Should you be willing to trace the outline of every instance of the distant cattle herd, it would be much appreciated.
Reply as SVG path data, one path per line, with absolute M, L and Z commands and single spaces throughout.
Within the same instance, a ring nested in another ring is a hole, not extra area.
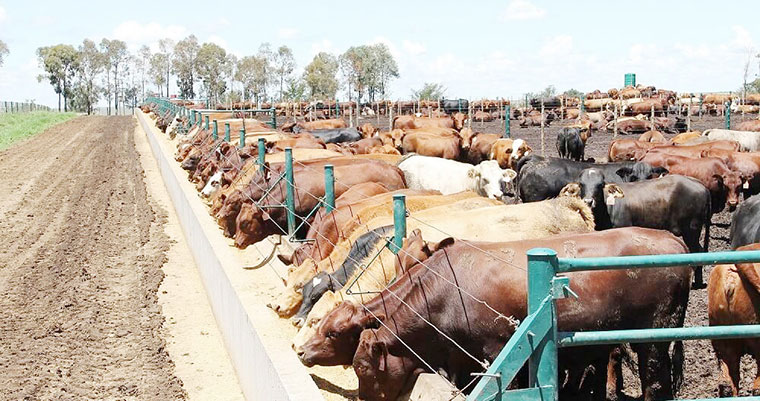
M 176 102 L 231 127 L 230 143 L 198 124 L 188 129 L 188 117 L 173 114 L 152 103 L 141 106 L 177 144 L 176 160 L 187 172 L 222 231 L 240 249 L 284 232 L 289 222 L 285 207 L 284 148 L 293 148 L 295 199 L 292 211 L 302 228 L 296 235 L 305 241 L 291 253 L 277 255 L 289 268 L 283 291 L 269 305 L 281 318 L 291 318 L 300 329 L 292 345 L 304 365 L 351 365 L 359 380 L 358 397 L 367 400 L 393 400 L 412 389 L 417 374 L 434 369 L 462 390 L 482 368 L 476 361 L 492 361 L 527 314 L 525 251 L 537 247 L 553 248 L 563 257 L 619 256 L 700 252 L 708 250 L 713 213 L 732 210 L 731 245 L 734 249 L 760 249 L 760 120 L 748 120 L 731 129 L 689 131 L 691 115 L 731 113 L 757 113 L 760 95 L 747 96 L 682 94 L 640 86 L 587 93 L 582 99 L 561 97 L 532 100 L 522 107 L 512 106 L 509 119 L 521 127 L 546 126 L 557 120 L 566 121 L 555 138 L 559 158 L 537 155 L 537 144 L 473 128 L 473 122 L 505 118 L 506 101 L 422 101 L 405 104 L 382 102 L 364 104 L 304 103 L 219 105 L 214 112 L 188 102 Z M 558 323 L 561 330 L 603 330 L 683 326 L 691 288 L 707 288 L 710 325 L 758 323 L 760 283 L 756 265 L 716 266 L 706 281 L 700 268 L 643 269 L 633 274 L 605 271 L 570 274 L 578 301 L 558 304 Z M 653 343 L 560 350 L 561 397 L 603 398 L 622 391 L 621 360 L 627 349 L 635 353 L 644 400 L 673 399 L 682 376 L 683 347 L 678 343 Z M 760 340 L 713 340 L 723 377 L 715 386 L 721 395 L 739 395 L 739 361 L 744 352 L 760 358 Z M 407 236 L 397 254 L 387 239 L 393 235 L 392 195 L 406 194 Z M 605 161 L 586 158 L 585 147 L 591 135 L 623 135 L 611 142 Z M 289 121 L 277 130 L 239 111 L 255 107 L 274 108 L 277 115 Z M 326 195 L 324 165 L 334 166 L 336 209 L 311 213 Z M 346 120 L 358 108 L 361 115 L 388 115 L 390 124 L 387 130 Z M 266 140 L 266 164 L 258 165 L 257 138 Z M 247 144 L 237 147 L 241 129 L 245 129 Z M 516 387 L 527 385 L 527 376 L 517 378 Z M 751 391 L 760 394 L 760 380 Z

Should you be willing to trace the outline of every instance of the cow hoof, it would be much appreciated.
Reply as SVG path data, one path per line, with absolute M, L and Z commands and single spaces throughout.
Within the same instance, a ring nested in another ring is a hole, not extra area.
M 703 289 L 707 287 L 706 283 L 702 282 L 699 283 L 695 282 L 692 285 L 692 289 L 696 290 Z
M 718 388 L 719 397 L 723 398 L 726 397 L 734 397 L 733 392 L 731 386 L 723 384 L 720 384 Z
M 753 389 L 752 392 L 752 396 L 760 396 L 760 389 Z

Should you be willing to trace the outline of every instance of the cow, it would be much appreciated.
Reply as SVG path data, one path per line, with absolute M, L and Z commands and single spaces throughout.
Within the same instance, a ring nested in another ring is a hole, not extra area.
M 377 133 L 379 129 L 371 124 L 369 123 L 365 123 L 360 126 L 358 130 L 362 133 L 361 134 L 363 138 L 368 138 L 372 137 Z
M 653 124 L 647 121 L 636 119 L 629 119 L 625 120 L 619 119 L 618 122 L 618 129 L 619 133 L 625 135 L 638 133 L 642 133 L 647 131 L 653 129 Z M 611 126 L 608 124 L 608 130 Z
M 541 112 L 533 112 L 519 119 L 519 123 L 520 127 L 537 126 L 547 126 L 553 121 L 557 119 L 557 114 L 550 110 L 544 112 L 543 118 Z
M 484 111 L 479 110 L 474 113 L 472 117 L 472 121 L 489 122 L 493 120 L 492 114 Z
M 412 189 L 427 190 L 434 190 L 446 195 L 464 191 L 471 191 L 492 199 L 502 199 L 505 195 L 502 189 L 510 184 L 517 174 L 511 169 L 501 169 L 497 162 L 493 160 L 486 160 L 475 166 L 465 163 L 433 157 L 414 155 L 402 161 L 398 166 L 404 173 L 408 187 Z
M 739 152 L 714 148 L 702 150 L 701 157 L 717 157 L 724 161 L 731 170 L 738 172 L 741 176 L 744 182 L 742 190 L 745 199 L 760 193 L 760 152 Z
M 742 131 L 719 129 L 709 129 L 703 132 L 703 136 L 705 136 L 711 140 L 732 140 L 740 143 L 742 152 L 743 151 L 755 152 L 760 150 L 760 132 Z
M 756 263 L 738 263 L 734 265 L 717 265 L 710 274 L 707 293 L 708 297 L 708 318 L 710 326 L 757 324 L 760 319 L 760 310 L 757 306 L 757 301 L 760 296 L 760 278 L 758 271 L 760 264 Z M 734 397 L 739 396 L 740 373 L 740 364 L 743 354 L 751 354 L 757 363 L 760 364 L 760 338 L 746 338 L 744 339 L 716 339 L 710 340 L 718 360 L 721 372 L 721 380 L 718 386 L 718 397 Z M 751 396 L 760 396 L 760 370 L 757 370 L 752 387 Z M 738 251 L 760 251 L 760 244 L 755 243 L 737 248 Z
M 585 146 L 588 135 L 588 131 L 583 132 L 576 128 L 563 127 L 560 131 L 557 136 L 556 146 L 559 157 L 580 161 L 584 160 L 585 152 Z
M 671 139 L 671 143 L 675 145 L 687 144 L 696 139 L 700 138 L 703 134 L 699 131 L 691 131 L 689 132 L 685 132 L 677 135 Z
M 752 197 L 742 203 L 732 217 L 730 232 L 731 248 L 736 249 L 742 246 L 754 243 L 760 243 L 760 197 Z
M 309 131 L 325 129 L 332 129 L 345 128 L 348 126 L 344 119 L 324 119 L 326 120 L 307 121 L 303 121 L 295 123 L 289 123 L 282 126 L 282 130 L 286 132 L 291 132 L 298 133 L 302 131 Z
M 288 138 L 285 138 L 273 141 L 266 141 L 266 149 L 267 153 L 273 153 L 282 152 L 287 148 L 324 149 L 326 149 L 325 141 L 309 133 L 304 132 Z
M 495 240 L 504 241 L 543 238 L 564 233 L 590 232 L 593 228 L 590 209 L 579 199 L 565 197 L 531 204 L 505 205 L 450 209 L 446 206 L 427 210 L 418 214 L 415 219 L 410 220 L 407 229 L 429 238 L 445 238 L 449 234 L 469 240 Z M 333 288 L 340 289 L 343 284 L 351 281 L 351 275 L 358 269 L 354 265 L 361 264 L 370 278 L 356 286 L 364 291 L 381 290 L 396 276 L 382 270 L 395 269 L 400 276 L 413 262 L 408 260 L 402 262 L 400 256 L 385 250 L 385 238 L 373 239 L 365 234 L 355 240 L 352 250 L 341 268 L 331 275 L 322 273 L 305 283 L 303 289 L 303 303 L 297 318 L 303 318 L 313 305 L 314 311 L 306 317 L 307 329 L 298 336 L 303 340 L 308 339 L 319 321 L 344 299 L 360 303 L 362 298 L 352 297 L 344 291 L 336 294 L 328 292 Z M 390 225 L 383 229 L 375 229 L 390 234 L 394 226 Z M 297 352 L 302 344 L 295 341 L 294 346 Z M 315 304 L 313 299 L 326 295 Z M 440 226 L 447 235 L 442 235 L 438 230 Z M 473 199 L 461 202 L 473 203 Z M 379 289 L 376 281 L 382 281 Z
M 461 150 L 461 139 L 453 130 L 449 133 L 429 132 L 422 130 L 412 130 L 406 132 L 401 139 L 401 147 L 404 153 L 416 153 L 420 155 L 436 157 L 455 160 L 459 159 Z
M 608 152 L 608 162 L 635 161 L 635 157 L 638 151 L 651 149 L 658 145 L 657 143 L 649 142 L 644 142 L 631 138 L 625 138 L 621 139 L 613 140 L 610 144 Z
M 677 236 L 681 236 L 691 252 L 708 252 L 710 227 L 712 214 L 710 192 L 698 181 L 692 178 L 678 175 L 668 175 L 660 178 L 630 183 L 606 183 L 601 171 L 594 168 L 583 170 L 577 182 L 571 183 L 564 187 L 560 196 L 575 196 L 584 200 L 593 210 L 596 230 L 633 226 L 667 230 Z M 695 267 L 694 288 L 703 288 L 702 267 Z M 705 232 L 704 246 L 700 245 L 699 241 L 703 228 Z
M 506 168 L 515 169 L 519 160 L 523 157 L 532 154 L 532 148 L 522 139 L 515 139 L 503 138 L 495 141 L 492 146 L 489 158 L 493 160 L 496 160 L 501 168 Z
M 564 186 L 577 180 L 583 170 L 594 167 L 602 171 L 606 181 L 610 183 L 632 182 L 644 180 L 667 173 L 667 169 L 655 168 L 646 163 L 635 162 L 610 163 L 602 164 L 587 162 L 581 162 L 557 158 L 547 158 L 535 155 L 531 155 L 520 160 L 517 167 L 517 195 L 524 202 L 533 202 L 557 197 Z
M 691 145 L 671 146 L 673 145 L 660 145 L 647 149 L 641 149 L 634 152 L 634 159 L 640 160 L 648 154 L 663 153 L 688 157 L 693 158 L 700 158 L 705 150 L 716 149 L 721 149 L 731 151 L 738 151 L 739 147 L 738 143 L 734 141 L 719 140 L 717 141 L 712 141 Z
M 463 152 L 466 152 L 465 161 L 472 164 L 478 164 L 485 160 L 489 160 L 491 151 L 494 144 L 497 140 L 501 139 L 501 135 L 497 134 L 476 132 L 469 128 L 465 128 L 460 131 L 459 135 L 462 139 L 461 147 Z
M 685 253 L 687 249 L 681 240 L 667 232 L 642 228 L 623 228 L 588 234 L 563 235 L 545 239 L 495 243 L 472 243 L 457 241 L 438 250 L 422 264 L 416 265 L 373 300 L 367 307 L 381 321 L 369 320 L 380 329 L 366 328 L 359 336 L 352 364 L 359 379 L 359 398 L 367 400 L 392 400 L 409 389 L 418 373 L 424 369 L 423 360 L 434 370 L 441 370 L 461 389 L 471 380 L 470 373 L 483 369 L 449 341 L 459 343 L 478 361 L 493 361 L 516 328 L 515 319 L 523 319 L 527 313 L 525 257 L 516 257 L 506 264 L 488 254 L 524 255 L 529 249 L 537 247 L 553 248 L 563 257 L 617 256 L 651 254 Z M 567 274 L 579 299 L 557 301 L 557 324 L 560 331 L 603 330 L 683 326 L 692 271 L 684 266 L 661 269 L 621 270 L 602 270 Z M 639 356 L 643 398 L 647 400 L 673 398 L 674 392 L 668 342 L 631 345 Z M 612 346 L 599 346 L 570 354 L 560 351 L 560 372 L 572 367 L 582 370 L 592 364 L 597 372 L 605 370 Z M 604 394 L 607 375 L 595 375 L 591 389 L 596 394 Z M 436 322 L 436 328 L 447 335 L 443 337 L 432 327 L 422 321 L 417 313 L 424 313 L 425 320 Z M 452 296 L 454 281 L 467 296 Z M 393 334 L 379 322 L 392 322 Z M 387 309 L 380 311 L 376 305 L 384 302 Z M 675 370 L 676 379 L 683 373 Z M 416 358 L 406 346 L 414 350 Z
M 654 112 L 658 114 L 662 113 L 663 109 L 663 103 L 659 100 L 653 99 L 643 101 L 631 104 L 628 107 L 632 115 L 642 114 L 649 115 L 654 108 Z
M 711 192 L 711 205 L 714 213 L 721 212 L 728 204 L 729 210 L 733 211 L 739 203 L 739 196 L 743 184 L 743 180 L 740 174 L 729 169 L 727 165 L 721 159 L 709 157 L 696 159 L 677 155 L 656 152 L 647 154 L 641 161 L 656 167 L 666 168 L 671 174 L 679 174 L 695 178 L 703 184 Z
M 355 142 L 363 138 L 363 135 L 355 128 L 338 128 L 334 129 L 323 129 L 307 131 L 312 135 L 328 144 L 333 143 Z
M 739 123 L 735 128 L 736 130 L 741 131 L 747 131 L 760 132 L 760 120 L 749 120 Z
M 242 203 L 235 221 L 235 245 L 241 248 L 264 239 L 266 236 L 278 233 L 282 234 L 281 227 L 285 227 L 287 214 L 283 208 L 273 208 L 269 206 L 273 204 L 280 205 L 284 204 L 286 190 L 284 181 L 280 180 L 264 199 L 255 207 L 251 201 Z M 383 162 L 367 159 L 350 159 L 341 163 L 337 160 L 326 160 L 334 166 L 335 188 L 335 196 L 339 196 L 353 185 L 365 182 L 378 182 L 390 190 L 405 188 L 403 173 L 396 167 Z M 323 165 L 318 167 L 309 164 L 294 166 L 293 173 L 293 182 L 297 188 L 294 202 L 295 208 L 294 212 L 298 218 L 304 219 L 318 203 L 320 197 L 324 196 L 325 187 Z
M 400 129 L 404 130 L 421 129 L 434 127 L 447 128 L 461 130 L 464 126 L 464 122 L 466 119 L 466 115 L 462 113 L 456 113 L 449 117 L 440 117 L 434 118 L 410 116 L 395 116 L 391 124 L 392 129 Z
M 667 143 L 667 140 L 661 132 L 655 130 L 651 130 L 646 132 L 639 136 L 638 141 L 643 142 L 648 142 L 662 144 Z

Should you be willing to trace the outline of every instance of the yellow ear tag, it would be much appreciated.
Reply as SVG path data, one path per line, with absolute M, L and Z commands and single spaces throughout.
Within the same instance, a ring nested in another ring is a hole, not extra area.
M 744 190 L 745 189 L 749 189 L 750 187 L 749 181 L 745 181 L 743 185 Z

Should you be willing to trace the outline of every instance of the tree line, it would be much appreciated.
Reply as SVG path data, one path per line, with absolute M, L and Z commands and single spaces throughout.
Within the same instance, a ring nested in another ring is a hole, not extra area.
M 37 56 L 44 73 L 37 77 L 39 81 L 47 80 L 58 96 L 59 110 L 75 110 L 90 113 L 101 99 L 106 101 L 109 113 L 148 95 L 169 96 L 171 82 L 176 82 L 177 92 L 171 94 L 186 99 L 206 98 L 213 104 L 246 101 L 254 103 L 277 101 L 298 101 L 314 99 L 334 99 L 342 89 L 350 101 L 372 101 L 388 96 L 390 82 L 399 76 L 397 63 L 386 44 L 353 46 L 340 55 L 320 52 L 297 75 L 295 58 L 292 49 L 285 45 L 275 48 L 269 43 L 262 43 L 255 54 L 239 58 L 215 43 L 200 43 L 193 34 L 181 40 L 161 39 L 154 53 L 148 46 L 143 46 L 135 52 L 130 52 L 125 41 L 104 38 L 99 43 L 86 39 L 78 46 L 62 44 L 37 48 Z M 0 64 L 3 56 L 4 43 L 0 43 Z

